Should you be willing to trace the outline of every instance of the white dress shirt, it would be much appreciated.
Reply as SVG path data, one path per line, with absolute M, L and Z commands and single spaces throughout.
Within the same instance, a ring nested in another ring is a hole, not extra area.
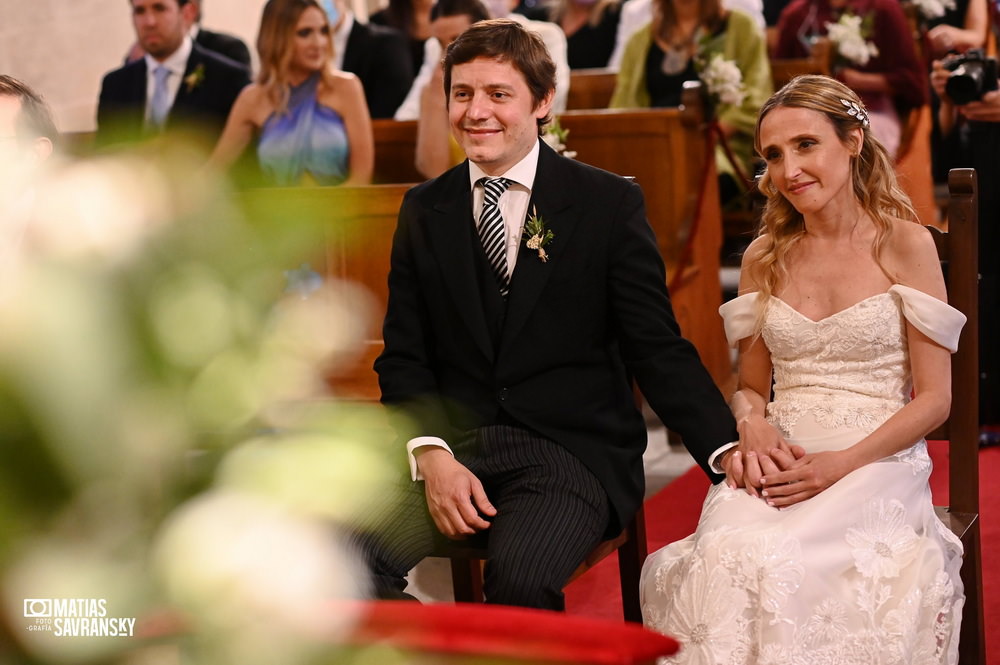
M 340 25 L 332 35 L 333 63 L 335 69 L 343 71 L 344 56 L 349 36 L 354 24 L 354 16 L 349 12 L 344 15 L 344 18 Z
M 154 71 L 157 67 L 164 66 L 168 69 L 167 84 L 171 110 L 181 85 L 189 58 L 192 50 L 192 38 L 186 34 L 179 48 L 162 62 L 158 61 L 147 53 L 144 57 L 147 69 L 146 105 L 145 118 L 146 123 L 150 122 L 151 103 L 155 88 L 155 76 Z
M 514 13 L 505 17 L 517 22 L 540 36 L 548 51 L 556 67 L 556 88 L 552 109 L 553 113 L 560 113 L 566 109 L 570 78 L 567 44 L 565 35 L 559 26 L 551 22 L 530 20 L 522 15 Z M 434 68 L 439 65 L 443 57 L 441 44 L 436 38 L 428 38 L 424 44 L 424 59 L 420 69 L 405 99 L 394 115 L 395 120 L 415 120 L 419 118 L 421 94 L 433 76 Z
M 616 35 L 616 44 L 608 65 L 614 72 L 619 70 L 625 48 L 629 40 L 633 35 L 652 21 L 652 0 L 627 0 L 622 7 Z M 723 0 L 722 5 L 727 9 L 738 9 L 752 17 L 760 28 L 763 35 L 766 28 L 763 12 L 763 5 L 762 0 Z
M 470 187 L 472 191 L 472 214 L 477 226 L 482 209 L 485 195 L 483 185 L 477 182 L 484 177 L 505 177 L 513 182 L 500 198 L 498 205 L 504 221 L 506 240 L 506 254 L 508 275 L 512 274 L 516 263 L 529 203 L 538 163 L 539 144 L 537 140 L 530 152 L 507 171 L 499 176 L 489 176 L 475 163 L 469 162 Z M 419 472 L 413 452 L 416 448 L 424 446 L 434 446 L 442 448 L 454 454 L 445 441 L 437 437 L 429 436 L 420 436 L 407 442 L 407 452 L 412 480 L 416 481 L 424 479 Z

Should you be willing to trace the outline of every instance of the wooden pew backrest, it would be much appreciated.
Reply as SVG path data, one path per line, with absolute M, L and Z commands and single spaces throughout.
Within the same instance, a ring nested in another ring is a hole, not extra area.
M 608 108 L 617 80 L 617 73 L 607 68 L 594 68 L 592 69 L 576 69 L 571 71 L 567 103 L 567 110 L 588 109 L 604 109 Z
M 784 59 L 770 58 L 770 65 L 774 89 L 777 90 L 797 76 L 808 74 L 817 74 L 830 75 L 831 71 L 832 49 L 830 42 L 827 38 L 820 38 L 813 44 L 809 57 L 803 58 Z
M 425 179 L 417 170 L 415 164 L 415 154 L 417 121 L 400 121 L 389 119 L 373 119 L 372 123 L 375 149 L 375 162 L 373 178 L 373 184 L 410 183 L 422 183 Z

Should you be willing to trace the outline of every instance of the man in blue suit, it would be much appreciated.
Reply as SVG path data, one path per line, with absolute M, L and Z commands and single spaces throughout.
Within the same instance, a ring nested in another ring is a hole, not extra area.
M 134 141 L 165 131 L 183 130 L 191 133 L 207 148 L 211 148 L 220 134 L 233 103 L 241 89 L 249 83 L 249 71 L 243 66 L 194 43 L 185 27 L 193 22 L 196 6 L 189 0 L 130 0 L 137 39 L 145 54 L 142 58 L 109 73 L 103 79 L 98 108 L 97 145 L 103 146 L 120 141 Z
M 637 184 L 554 153 L 538 136 L 550 116 L 555 90 L 555 67 L 541 39 L 515 22 L 499 18 L 474 24 L 448 48 L 443 69 L 451 131 L 469 159 L 408 193 L 401 208 L 391 256 L 388 306 L 383 331 L 385 350 L 375 363 L 384 402 L 407 413 L 414 429 L 403 434 L 413 476 L 384 511 L 373 505 L 358 543 L 370 567 L 377 596 L 398 597 L 404 590 L 406 573 L 443 539 L 489 532 L 484 588 L 488 602 L 554 609 L 563 607 L 563 584 L 595 545 L 627 524 L 642 501 L 646 429 L 631 389 L 633 379 L 662 421 L 679 434 L 701 467 L 718 479 L 709 459 L 737 436 L 733 416 L 690 342 L 681 337 L 665 287 L 665 271 Z

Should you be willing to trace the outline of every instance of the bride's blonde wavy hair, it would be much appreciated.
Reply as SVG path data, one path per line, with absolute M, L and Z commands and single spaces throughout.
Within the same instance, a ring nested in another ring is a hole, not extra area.
M 805 108 L 821 113 L 831 122 L 838 137 L 846 147 L 856 149 L 856 144 L 850 132 L 858 127 L 864 132 L 860 153 L 850 159 L 853 191 L 862 208 L 874 222 L 876 235 L 872 248 L 873 258 L 890 280 L 896 281 L 888 272 L 881 260 L 882 251 L 890 235 L 894 218 L 912 221 L 918 220 L 909 198 L 898 184 L 892 160 L 885 148 L 873 135 L 869 126 L 865 126 L 857 115 L 850 115 L 842 99 L 864 110 L 864 105 L 854 91 L 835 79 L 818 75 L 797 76 L 768 99 L 759 111 L 754 140 L 755 150 L 763 157 L 760 135 L 761 125 L 768 113 L 779 107 Z M 759 334 L 763 321 L 765 306 L 781 280 L 787 277 L 786 259 L 790 251 L 805 233 L 803 215 L 779 192 L 765 169 L 758 182 L 758 188 L 766 197 L 757 236 L 767 236 L 759 256 L 751 267 L 751 277 L 758 289 L 758 309 L 755 332 Z

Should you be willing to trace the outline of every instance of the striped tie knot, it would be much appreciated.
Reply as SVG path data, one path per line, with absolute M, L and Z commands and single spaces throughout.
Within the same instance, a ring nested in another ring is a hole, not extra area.
M 502 296 L 506 297 L 509 291 L 509 277 L 507 268 L 505 234 L 504 222 L 498 204 L 503 193 L 513 184 L 511 180 L 504 178 L 483 178 L 478 181 L 484 186 L 484 201 L 478 227 L 479 236 L 482 243 L 487 260 L 496 279 Z

